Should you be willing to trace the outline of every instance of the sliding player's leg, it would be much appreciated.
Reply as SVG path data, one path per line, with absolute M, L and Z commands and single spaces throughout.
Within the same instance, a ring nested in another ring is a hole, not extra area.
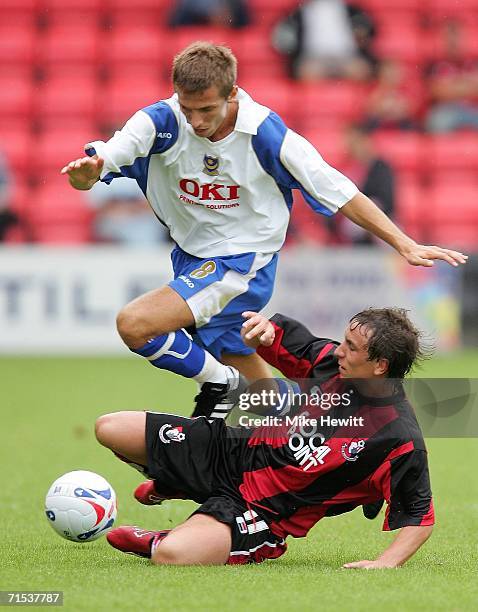
M 139 411 L 124 411 L 102 415 L 96 420 L 95 427 L 95 434 L 97 439 L 100 443 L 114 452 L 120 458 L 136 467 L 141 467 L 144 471 L 147 465 L 146 442 L 145 435 L 146 413 Z
M 217 520 L 211 516 L 203 514 L 195 514 L 182 524 L 171 531 L 166 538 L 156 540 L 152 546 L 151 562 L 156 565 L 223 565 L 227 563 L 231 549 L 231 530 L 230 526 Z
M 115 548 L 122 552 L 150 558 L 153 563 L 159 565 L 212 565 L 260 563 L 267 559 L 276 559 L 287 551 L 286 541 L 272 532 L 263 516 L 253 509 L 238 495 L 210 497 L 190 518 L 169 532 L 147 530 L 129 526 L 118 527 L 107 534 L 107 540 Z
M 107 535 L 107 539 L 110 545 L 122 552 L 148 558 L 156 565 L 223 565 L 227 563 L 231 548 L 231 528 L 225 524 L 208 515 L 198 514 L 191 517 L 181 524 L 171 530 L 156 531 L 143 529 L 133 526 L 121 526 L 110 531 Z
M 144 475 L 148 475 L 148 464 L 146 442 L 146 412 L 138 411 L 121 411 L 100 416 L 95 422 L 95 435 L 100 444 L 111 450 L 118 458 Z M 167 487 L 162 483 L 155 480 L 148 480 L 138 485 L 134 492 L 135 499 L 145 505 L 158 505 L 167 499 L 182 499 L 186 498 L 185 494 L 175 488 Z

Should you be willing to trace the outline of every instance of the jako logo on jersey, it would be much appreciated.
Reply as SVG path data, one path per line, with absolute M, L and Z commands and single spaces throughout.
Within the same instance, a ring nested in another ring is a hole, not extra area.
M 348 443 L 344 443 L 341 448 L 342 455 L 347 461 L 351 461 L 353 462 L 357 460 L 359 454 L 363 449 L 365 445 L 365 440 L 353 440 Z
M 212 200 L 217 201 L 226 201 L 238 199 L 240 186 L 236 185 L 225 185 L 213 183 L 201 184 L 194 180 L 190 179 L 181 179 L 179 183 L 180 189 L 186 194 L 204 201 L 208 201 Z
M 172 138 L 172 134 L 168 132 L 164 133 L 162 132 L 158 132 L 157 135 L 158 138 L 166 139 L 170 139 Z
M 164 424 L 160 429 L 158 434 L 160 439 L 162 443 L 168 444 L 172 441 L 177 442 L 181 442 L 185 439 L 185 435 L 182 431 L 183 427 L 181 426 L 177 427 L 173 427 L 169 424 Z
M 304 472 L 309 470 L 311 467 L 315 467 L 324 463 L 324 457 L 332 450 L 328 445 L 323 445 L 324 439 L 322 435 L 318 433 L 311 436 L 305 441 L 303 436 L 297 433 L 295 433 L 290 436 L 288 443 L 289 448 L 293 453 L 296 460 L 301 465 Z
M 215 176 L 219 174 L 218 170 L 219 166 L 219 157 L 210 156 L 206 154 L 203 159 L 204 166 L 203 171 L 206 174 L 210 176 Z
M 195 286 L 193 282 L 188 278 L 184 275 L 180 275 L 178 278 L 184 282 L 190 289 L 193 289 Z

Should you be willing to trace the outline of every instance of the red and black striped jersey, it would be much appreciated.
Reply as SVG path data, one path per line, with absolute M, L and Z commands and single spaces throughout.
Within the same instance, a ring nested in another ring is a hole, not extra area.
M 385 499 L 387 506 L 383 529 L 391 530 L 408 526 L 433 525 L 434 516 L 425 443 L 413 410 L 399 382 L 390 397 L 369 398 L 360 394 L 352 382 L 339 378 L 337 361 L 333 354 L 338 342 L 315 337 L 300 323 L 281 315 L 276 315 L 271 319 L 277 331 L 272 347 L 257 350 L 266 361 L 292 379 L 310 379 L 321 394 L 339 394 L 345 401 L 326 409 L 308 404 L 279 425 L 263 426 L 251 431 L 236 450 L 240 452 L 239 491 L 247 502 L 258 507 L 268 517 L 272 530 L 281 536 L 303 537 L 320 518 L 348 512 L 363 504 Z M 314 416 L 318 426 L 313 427 Z

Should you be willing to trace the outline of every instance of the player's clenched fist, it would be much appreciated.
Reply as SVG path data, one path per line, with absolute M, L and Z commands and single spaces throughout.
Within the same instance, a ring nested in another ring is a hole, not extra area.
M 82 190 L 88 190 L 96 183 L 100 176 L 104 164 L 104 160 L 95 156 L 96 157 L 90 157 L 86 156 L 71 162 L 61 169 L 61 174 L 68 174 L 70 183 L 74 188 Z
M 261 345 L 266 346 L 271 346 L 275 337 L 275 329 L 269 320 L 265 317 L 257 313 L 250 311 L 242 312 L 242 316 L 247 320 L 242 324 L 241 335 L 246 345 L 252 348 L 256 348 Z

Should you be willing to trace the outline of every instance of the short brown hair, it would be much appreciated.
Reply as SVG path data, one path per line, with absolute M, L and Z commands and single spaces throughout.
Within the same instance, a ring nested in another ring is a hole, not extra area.
M 230 48 L 203 41 L 197 41 L 188 46 L 173 59 L 173 83 L 175 87 L 190 92 L 204 91 L 213 85 L 217 86 L 221 96 L 228 97 L 236 81 L 237 75 L 237 61 Z
M 389 365 L 386 377 L 402 379 L 412 368 L 417 362 L 431 355 L 431 347 L 425 347 L 422 341 L 423 335 L 414 325 L 409 318 L 405 309 L 397 308 L 382 308 L 378 309 L 370 308 L 358 313 L 351 318 L 350 323 L 351 329 L 363 326 L 371 332 L 368 341 L 368 360 L 387 359 Z

